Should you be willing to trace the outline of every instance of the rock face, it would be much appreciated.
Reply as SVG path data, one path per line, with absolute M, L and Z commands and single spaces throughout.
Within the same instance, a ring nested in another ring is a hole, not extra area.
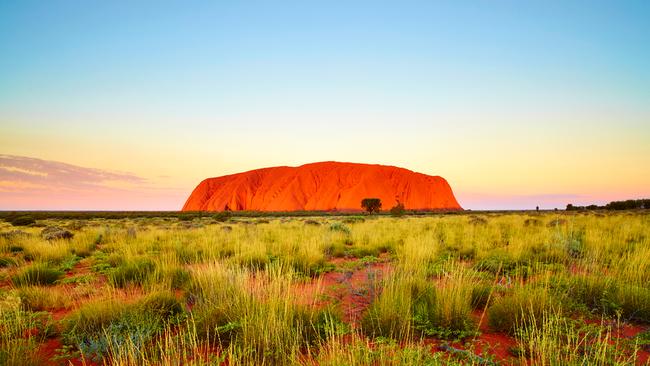
M 205 179 L 194 190 L 183 207 L 183 211 L 222 211 L 226 210 L 279 211 L 322 210 L 361 211 L 361 200 L 365 198 L 381 198 L 383 210 L 388 210 L 398 202 L 403 203 L 406 209 L 427 210 L 462 210 L 446 180 L 438 176 L 431 176 L 392 166 L 331 162 L 322 162 L 293 167 L 282 166 L 254 170 L 237 174 Z

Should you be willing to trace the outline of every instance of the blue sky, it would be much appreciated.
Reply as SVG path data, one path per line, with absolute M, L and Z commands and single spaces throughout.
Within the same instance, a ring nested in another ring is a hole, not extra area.
M 201 178 L 272 165 L 296 165 L 325 159 L 397 165 L 447 178 L 465 206 L 477 208 L 529 207 L 544 197 L 559 197 L 541 205 L 562 206 L 567 197 L 600 201 L 649 194 L 650 174 L 638 169 L 650 163 L 650 1 L 480 1 L 462 2 L 298 1 L 292 2 L 2 1 L 0 11 L 0 152 L 102 169 L 125 171 L 161 182 L 157 184 L 189 191 Z M 183 204 L 169 201 L 170 209 Z

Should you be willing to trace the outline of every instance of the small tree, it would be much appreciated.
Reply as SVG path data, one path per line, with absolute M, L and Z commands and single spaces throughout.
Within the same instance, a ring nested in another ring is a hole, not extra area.
M 393 207 L 390 210 L 391 215 L 396 217 L 400 217 L 404 215 L 405 211 L 405 207 L 404 204 L 398 201 L 397 200 L 397 204 Z
M 366 210 L 369 214 L 380 211 L 382 204 L 380 199 L 378 198 L 366 198 L 361 201 L 361 207 Z

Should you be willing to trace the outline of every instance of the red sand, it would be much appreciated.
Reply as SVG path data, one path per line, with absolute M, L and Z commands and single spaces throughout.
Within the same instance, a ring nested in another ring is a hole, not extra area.
M 295 291 L 299 294 L 300 304 L 309 305 L 321 306 L 327 303 L 332 299 L 337 299 L 343 312 L 343 320 L 351 324 L 356 325 L 365 310 L 373 300 L 372 287 L 391 271 L 390 263 L 385 262 L 371 263 L 373 264 L 363 265 L 358 269 L 347 272 L 330 272 L 322 275 L 316 280 L 296 286 Z M 336 263 L 350 262 L 353 260 L 345 260 L 339 259 L 331 262 Z M 326 296 L 320 300 L 318 296 Z
M 331 162 L 322 162 L 293 167 L 275 167 L 256 170 L 204 180 L 194 190 L 183 207 L 183 211 L 222 211 L 226 210 L 283 211 L 317 210 L 328 211 L 334 210 L 351 211 L 361 211 L 360 203 L 363 198 L 381 198 L 383 209 L 388 210 L 399 201 L 408 209 L 429 210 L 438 209 L 461 210 L 447 181 L 440 176 L 431 176 L 392 166 Z

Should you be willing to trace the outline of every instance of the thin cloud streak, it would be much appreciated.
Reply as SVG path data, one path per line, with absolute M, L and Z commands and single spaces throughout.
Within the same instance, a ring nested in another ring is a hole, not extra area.
M 129 173 L 82 167 L 60 162 L 21 156 L 0 155 L 0 209 L 5 210 L 179 210 L 189 192 L 184 189 L 162 186 L 154 181 Z

